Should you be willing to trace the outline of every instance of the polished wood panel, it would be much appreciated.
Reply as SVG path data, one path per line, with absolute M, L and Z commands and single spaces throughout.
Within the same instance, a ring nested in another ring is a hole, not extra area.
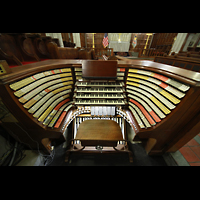
M 111 78 L 116 78 L 117 76 L 117 61 L 83 61 L 82 68 L 82 76 L 85 78 L 98 78 L 102 79 Z
M 80 140 L 81 140 L 81 144 L 84 146 L 94 146 L 98 145 L 107 146 L 116 146 L 118 141 L 123 140 L 123 139 L 120 127 L 119 126 L 115 121 L 109 120 L 102 120 L 94 119 L 92 120 L 87 120 L 81 123 L 80 125 L 75 139 Z M 98 130 L 97 128 L 98 126 Z

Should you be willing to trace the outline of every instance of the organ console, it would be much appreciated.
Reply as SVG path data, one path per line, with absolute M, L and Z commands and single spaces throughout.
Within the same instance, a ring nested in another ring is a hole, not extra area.
M 173 152 L 177 150 L 199 133 L 200 123 L 200 73 L 186 70 L 172 66 L 145 60 L 116 61 L 55 59 L 53 59 L 12 68 L 12 72 L 5 74 L 0 74 L 0 108 L 2 112 L 0 113 L 1 125 L 17 140 L 23 143 L 32 149 L 38 149 L 46 153 L 51 153 L 51 145 L 60 144 L 66 141 L 69 143 L 68 149 L 71 150 L 71 145 L 77 145 L 81 146 L 81 141 L 75 138 L 81 124 L 87 120 L 113 120 L 119 125 L 122 136 L 117 144 L 124 145 L 124 150 L 128 150 L 127 146 L 128 142 L 128 126 L 132 128 L 135 134 L 132 140 L 134 141 L 137 136 L 142 142 L 146 151 L 149 155 L 160 155 L 166 152 Z

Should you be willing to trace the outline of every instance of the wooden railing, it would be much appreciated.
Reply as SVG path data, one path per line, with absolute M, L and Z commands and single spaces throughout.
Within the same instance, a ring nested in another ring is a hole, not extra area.
M 113 56 L 113 48 L 86 48 L 86 50 L 89 50 L 94 49 L 96 57 L 97 56 L 98 57 L 102 57 L 102 55 L 111 56 Z
M 166 52 L 161 51 L 163 50 L 151 49 L 141 49 L 138 55 L 138 57 L 150 57 L 161 56 Z
M 154 62 L 156 62 L 169 65 L 174 66 L 181 68 L 186 69 L 191 71 L 200 72 L 200 59 L 196 58 L 186 57 L 182 57 L 175 55 L 177 56 L 157 56 L 154 58 Z
M 197 52 L 193 51 L 185 51 L 187 52 L 180 51 L 177 55 L 177 56 L 182 57 L 192 58 L 196 59 L 200 59 L 200 51 Z M 170 54 L 173 55 L 175 55 L 175 53 Z
M 149 57 L 162 56 L 166 53 L 168 55 L 170 51 L 171 47 L 170 45 L 166 45 L 165 47 L 163 44 L 163 46 L 156 48 L 141 49 L 139 52 L 138 57 Z

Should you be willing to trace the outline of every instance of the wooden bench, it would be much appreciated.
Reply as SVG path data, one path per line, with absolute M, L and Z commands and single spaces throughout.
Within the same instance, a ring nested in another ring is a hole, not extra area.
M 182 57 L 175 55 L 176 56 L 172 55 L 174 56 L 156 56 L 154 60 L 154 62 L 156 62 L 170 65 L 185 69 L 197 72 L 200 72 L 200 59 L 191 58 L 187 57 Z
M 117 122 L 110 120 L 94 119 L 92 120 L 87 120 L 81 123 L 75 137 L 75 140 L 79 140 L 81 144 L 73 144 L 70 149 L 66 152 L 65 162 L 69 161 L 69 156 L 70 152 L 87 153 L 129 153 L 129 161 L 133 163 L 132 152 L 128 150 L 128 146 L 124 140 L 124 144 L 118 144 L 118 141 L 123 141 L 123 138 L 121 130 L 119 125 Z
M 58 47 L 56 43 L 52 42 L 49 42 L 47 45 L 48 50 L 52 59 L 96 59 L 96 57 L 93 49 L 88 51 L 84 49 L 79 48 L 63 47 Z
M 23 41 L 26 39 L 25 35 L 21 34 L 0 34 L 0 60 L 6 60 L 9 66 L 10 65 L 22 65 L 22 62 L 27 61 L 31 61 L 29 60 L 35 61 L 39 61 L 39 59 L 32 50 L 30 40 L 26 40 L 26 42 Z M 26 47 L 25 49 L 24 47 L 24 42 Z

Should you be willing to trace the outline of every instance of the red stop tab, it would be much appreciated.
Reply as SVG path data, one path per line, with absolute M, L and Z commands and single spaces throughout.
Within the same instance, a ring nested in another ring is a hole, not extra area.
M 54 109 L 54 110 L 58 110 L 62 105 L 65 105 L 63 104 L 67 102 L 71 99 L 65 99 L 65 100 L 58 104 Z
M 159 86 L 163 87 L 161 88 L 166 88 L 168 85 L 162 82 Z
M 165 82 L 169 79 L 168 78 L 162 75 L 157 74 L 154 74 L 153 78 L 154 77 Z
M 64 111 L 61 115 L 54 127 L 57 128 L 59 127 L 66 114 L 66 111 Z

